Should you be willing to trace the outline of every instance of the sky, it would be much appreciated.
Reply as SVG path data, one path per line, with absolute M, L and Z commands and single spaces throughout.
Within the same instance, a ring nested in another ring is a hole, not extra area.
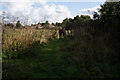
M 2 22 L 3 11 L 5 12 L 4 14 L 5 20 L 4 18 L 4 22 L 9 23 L 9 22 L 13 23 L 11 22 L 15 22 L 20 19 L 21 23 L 26 24 L 36 24 L 34 23 L 49 21 L 50 23 L 55 22 L 53 23 L 57 22 L 61 22 L 66 18 L 73 18 L 77 15 L 90 15 L 92 17 L 94 11 L 99 11 L 96 9 L 100 9 L 100 5 L 101 5 L 106 1 L 104 0 L 4 0 L 4 1 L 2 0 L 0 3 L 0 18 L 1 18 L 0 22 Z

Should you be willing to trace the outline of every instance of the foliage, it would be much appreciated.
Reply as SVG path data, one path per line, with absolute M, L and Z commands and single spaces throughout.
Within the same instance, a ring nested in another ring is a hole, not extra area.
M 74 16 L 74 19 L 70 18 L 69 19 L 67 18 L 63 20 L 62 25 L 64 27 L 68 29 L 73 29 L 81 27 L 92 19 L 90 19 L 90 16 L 85 15 L 81 15 L 79 18 L 78 14 L 75 18 Z
M 49 28 L 49 24 L 50 25 L 48 21 L 46 21 L 44 25 L 46 27 L 44 28 Z
M 38 26 L 39 25 L 42 23 L 38 22 Z
M 32 59 L 27 57 L 26 61 L 27 60 L 28 62 L 26 62 L 25 68 L 21 67 L 22 66 L 18 67 L 23 69 L 19 71 L 21 71 L 26 70 L 27 67 L 28 73 L 26 72 L 27 73 L 20 72 L 24 74 L 28 74 L 27 76 L 36 78 L 41 77 L 76 77 L 103 78 L 119 78 L 120 60 L 119 58 L 120 54 L 120 41 L 119 37 L 120 33 L 119 29 L 120 15 L 120 2 L 110 2 L 112 3 L 105 2 L 102 6 L 101 4 L 101 9 L 99 10 L 100 14 L 94 12 L 94 17 L 93 21 L 89 16 L 85 15 L 77 16 L 72 19 L 73 18 L 67 18 L 61 23 L 56 23 L 56 25 L 61 26 L 70 30 L 73 35 L 68 37 L 68 35 L 65 39 L 61 39 L 52 41 L 51 40 L 52 36 L 56 33 L 56 31 L 50 30 L 46 31 L 42 30 L 27 29 L 20 30 L 22 29 L 4 29 L 3 40 L 3 55 L 7 56 L 8 58 L 12 58 L 18 56 L 18 53 L 29 54 L 32 56 Z M 44 40 L 40 40 L 44 38 L 40 36 L 44 36 L 45 42 L 49 39 L 50 41 L 46 44 L 38 45 L 39 43 L 44 42 Z M 13 65 L 11 63 L 10 67 L 12 68 L 14 67 L 16 68 L 17 61 L 16 60 L 16 64 Z M 47 22 L 42 24 L 43 25 L 49 25 L 49 21 L 45 21 Z M 20 76 L 25 77 L 26 76 L 19 75 L 21 73 L 18 73 L 17 76 L 22 77 Z M 11 74 L 11 69 L 8 69 L 9 75 Z M 21 50 L 19 53 L 19 48 L 24 48 L 25 50 L 20 49 Z M 17 68 L 16 71 L 12 73 L 16 75 Z M 33 60 L 33 55 L 37 55 L 38 57 L 35 56 Z M 31 59 L 31 63 L 29 64 L 28 65 L 30 59 Z M 21 65 L 22 64 L 20 62 L 17 66 Z M 30 45 L 33 47 L 28 47 Z M 42 72 L 44 74 L 39 74 Z M 25 63 L 23 62 L 22 62 L 23 65 Z M 38 74 L 33 74 L 33 73 L 37 73 Z
M 96 20 L 100 18 L 100 15 L 96 12 L 94 12 L 93 19 Z
M 49 25 L 49 22 L 47 21 L 44 23 L 47 25 Z
M 55 25 L 57 26 L 61 26 L 61 23 L 56 22 Z
M 3 28 L 3 39 L 2 44 L 3 42 L 2 46 L 3 52 L 3 58 L 11 58 L 16 56 L 16 54 L 13 54 L 14 52 L 27 48 L 31 47 L 33 43 L 38 42 L 38 44 L 44 43 L 49 39 L 54 37 L 53 34 L 54 34 L 58 35 L 57 34 L 55 30 L 38 30 L 30 28 L 26 29 L 27 28 L 16 29 L 18 28 L 9 28 L 5 27 L 7 28 Z M 47 33 L 49 34 L 46 34 Z
M 22 26 L 20 22 L 21 21 L 17 21 L 16 26 L 16 28 L 21 28 Z
M 100 15 L 99 14 L 95 12 L 94 15 L 94 20 L 91 20 L 89 17 L 79 16 L 74 17 L 74 19 L 66 19 L 63 21 L 64 25 L 64 27 L 68 27 L 74 30 L 73 34 L 74 34 L 69 43 L 68 44 L 70 45 L 65 46 L 64 50 L 66 50 L 70 52 L 69 56 L 68 54 L 67 56 L 68 62 L 69 60 L 71 64 L 80 66 L 82 68 L 87 69 L 90 74 L 91 77 L 97 77 L 104 78 L 118 77 L 119 71 L 118 72 L 119 68 L 116 66 L 120 66 L 119 62 L 120 60 L 118 56 L 120 56 L 120 38 L 119 40 L 120 30 L 119 26 L 120 18 L 120 2 L 114 2 L 108 3 L 110 2 L 106 2 L 102 5 L 100 11 L 99 9 Z
M 64 43 L 68 42 L 64 39 L 56 39 L 52 41 L 48 41 L 46 44 L 40 44 L 42 45 L 36 44 L 37 47 L 33 47 L 29 49 L 21 50 L 23 51 L 18 51 L 17 53 L 23 52 L 25 55 L 21 56 L 24 58 L 17 59 L 6 61 L 3 62 L 3 71 L 2 69 L 3 75 L 3 79 L 23 79 L 21 78 L 31 79 L 48 78 L 84 78 L 89 77 L 87 70 L 83 70 L 83 69 L 76 66 L 77 65 L 72 65 L 66 60 L 65 55 L 70 52 L 68 52 L 62 51 L 61 48 L 64 48 Z M 26 56 L 26 54 L 30 54 L 28 55 Z M 33 54 L 35 55 L 32 55 Z
M 100 17 L 101 15 L 101 21 L 104 20 L 102 21 L 106 24 L 111 23 L 109 24 L 114 24 L 116 26 L 117 23 L 118 25 L 120 18 L 120 2 L 110 2 L 112 3 L 107 2 L 105 3 L 102 5 L 101 4 L 101 8 L 99 12 L 101 13 Z
M 118 59 L 117 55 L 118 57 L 120 52 L 119 50 L 120 44 L 119 45 L 120 41 L 120 40 L 118 36 L 120 35 L 119 27 L 120 17 L 120 2 L 105 2 L 102 6 L 101 4 L 101 9 L 99 10 L 100 14 L 100 18 L 98 19 L 97 20 L 99 27 L 95 28 L 97 29 L 95 30 L 100 32 L 98 34 L 102 36 L 102 38 L 104 38 L 105 42 L 104 40 L 106 47 L 107 45 L 109 56 L 111 56 L 111 60 L 112 59 L 114 55 L 114 58 Z M 104 36 L 103 35 L 104 33 Z

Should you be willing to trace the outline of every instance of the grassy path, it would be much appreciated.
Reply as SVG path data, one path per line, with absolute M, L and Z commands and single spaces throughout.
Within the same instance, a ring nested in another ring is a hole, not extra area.
M 28 78 L 32 79 L 39 78 L 63 78 L 78 77 L 82 77 L 80 76 L 84 77 L 85 76 L 84 73 L 81 74 L 81 73 L 76 66 L 68 64 L 67 60 L 64 57 L 65 54 L 66 56 L 66 52 L 62 51 L 61 48 L 62 47 L 64 47 L 64 41 L 61 39 L 56 39 L 52 41 L 50 41 L 46 44 L 41 47 L 38 47 L 35 49 L 30 50 L 30 52 L 26 52 L 27 54 L 30 53 L 30 54 L 35 53 L 36 55 L 35 57 L 34 54 L 32 58 L 32 56 L 30 57 L 26 57 L 22 59 L 16 59 L 8 61 L 5 61 L 3 64 L 3 78 Z M 84 76 L 82 76 L 83 74 Z

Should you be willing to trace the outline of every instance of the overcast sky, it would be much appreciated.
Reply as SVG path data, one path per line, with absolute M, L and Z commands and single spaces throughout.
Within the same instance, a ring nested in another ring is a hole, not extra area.
M 80 14 L 89 15 L 91 16 L 93 12 L 100 8 L 100 5 L 104 3 L 106 1 L 104 0 L 2 0 L 0 3 L 0 17 L 2 17 L 3 10 L 5 13 L 5 18 L 6 16 L 5 21 L 8 22 L 14 22 L 18 20 L 20 20 L 22 23 L 27 22 L 29 23 L 27 24 L 31 24 L 33 23 L 49 21 L 50 22 L 62 22 L 62 20 L 66 18 L 70 18 L 70 17 L 72 18 L 76 16 L 77 15 L 82 15 Z

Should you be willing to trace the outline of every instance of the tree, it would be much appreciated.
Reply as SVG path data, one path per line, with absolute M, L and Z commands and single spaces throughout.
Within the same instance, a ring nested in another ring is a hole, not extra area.
M 75 19 L 69 18 L 64 19 L 62 23 L 62 27 L 69 29 L 78 29 L 80 27 L 87 25 L 87 23 L 91 21 L 91 20 L 90 16 L 86 15 L 80 15 L 82 16 L 77 15 L 76 17 L 73 18 Z
M 57 26 L 61 26 L 61 23 L 57 22 L 56 23 L 55 25 Z
M 46 28 L 49 28 L 49 24 L 50 25 L 48 21 L 46 21 L 44 25 Z
M 94 12 L 93 15 L 93 19 L 96 20 L 100 18 L 100 15 L 96 12 Z
M 104 42 L 107 47 L 111 52 L 110 51 L 108 55 L 111 56 L 111 60 L 116 58 L 120 58 L 118 57 L 120 52 L 119 46 L 120 48 L 120 41 L 119 37 L 120 33 L 120 25 L 119 27 L 120 19 L 120 1 L 118 2 L 105 2 L 102 6 L 101 4 L 101 9 L 99 10 L 100 14 L 99 19 L 97 19 L 98 25 L 100 26 L 96 26 L 96 30 L 97 34 L 99 34 L 101 37 L 102 38 L 104 39 Z
M 61 26 L 68 29 L 72 28 L 72 19 L 71 18 L 67 18 L 65 19 L 64 19 L 61 25 L 63 25 Z
M 42 23 L 38 22 L 38 26 L 39 25 Z
M 22 27 L 22 26 L 19 20 L 18 20 L 16 24 L 16 28 L 18 28 Z
M 98 11 L 102 14 L 100 15 L 101 19 L 100 17 L 102 23 L 106 25 L 110 25 L 111 23 L 111 26 L 118 26 L 119 25 L 120 17 L 120 2 L 105 2 L 102 6 L 101 4 L 101 9 Z
M 50 23 L 47 21 L 44 23 L 48 25 Z
M 86 15 L 81 15 L 80 18 L 82 18 L 84 20 L 89 20 L 90 18 L 90 16 Z
M 55 26 L 54 22 L 53 24 L 52 22 L 51 24 Z

